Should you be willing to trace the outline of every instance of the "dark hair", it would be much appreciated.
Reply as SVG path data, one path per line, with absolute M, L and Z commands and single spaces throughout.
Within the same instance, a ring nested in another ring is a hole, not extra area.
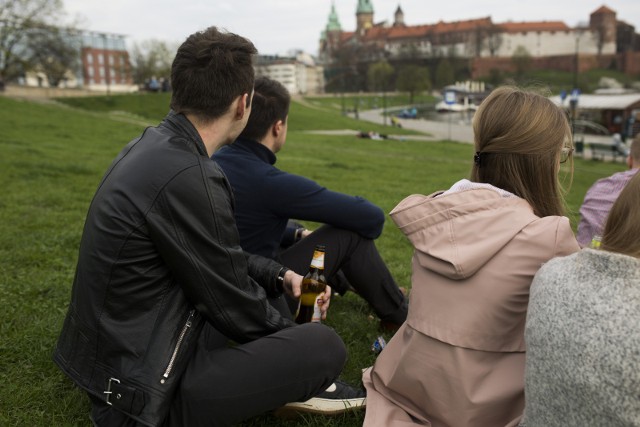
M 253 87 L 255 77 L 252 60 L 257 51 L 253 44 L 247 39 L 232 33 L 222 32 L 215 27 L 210 27 L 205 30 L 191 34 L 179 48 L 172 64 L 171 75 L 172 94 L 171 107 L 176 112 L 195 115 L 198 119 L 207 122 L 220 117 L 226 113 L 234 100 L 246 93 L 250 95 Z
M 259 141 L 265 136 L 273 124 L 280 120 L 286 123 L 290 102 L 290 95 L 286 88 L 280 83 L 267 77 L 258 77 L 255 82 L 254 90 L 253 105 L 247 124 L 240 135 L 241 137 Z
M 473 124 L 476 158 L 471 173 L 471 180 L 475 182 L 488 183 L 514 194 L 526 200 L 531 206 L 535 214 L 541 217 L 552 215 L 561 215 L 565 212 L 562 191 L 558 178 L 560 157 L 564 146 L 572 146 L 571 130 L 566 117 L 562 110 L 545 97 L 533 92 L 509 86 L 505 86 L 496 89 L 483 101 L 474 116 Z

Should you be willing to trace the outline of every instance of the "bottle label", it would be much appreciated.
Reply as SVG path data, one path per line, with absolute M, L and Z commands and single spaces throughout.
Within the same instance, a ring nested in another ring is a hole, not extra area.
M 301 305 L 307 306 L 311 306 L 316 305 L 316 303 L 317 295 L 316 295 L 312 293 L 303 293 L 300 299 Z
M 311 322 L 315 322 L 319 323 L 321 322 L 321 318 L 320 303 L 322 302 L 321 297 L 322 294 L 318 294 L 315 299 L 314 303 L 314 307 L 313 316 L 312 314 Z
M 311 263 L 311 267 L 319 268 L 320 269 L 324 269 L 324 252 L 318 251 L 314 251 L 314 252 Z

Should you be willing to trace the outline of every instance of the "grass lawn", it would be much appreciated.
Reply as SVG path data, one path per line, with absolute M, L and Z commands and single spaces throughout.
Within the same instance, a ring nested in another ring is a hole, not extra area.
M 98 182 L 113 158 L 127 142 L 139 134 L 145 123 L 156 123 L 168 111 L 168 98 L 160 93 L 71 100 L 64 100 L 76 108 L 0 98 L 0 271 L 0 426 L 89 426 L 88 399 L 51 363 L 51 356 L 67 307 L 85 214 Z M 328 109 L 293 104 L 291 112 L 288 143 L 279 156 L 278 166 L 293 173 L 303 174 L 332 189 L 366 197 L 388 212 L 404 197 L 413 193 L 427 194 L 443 188 L 468 175 L 473 151 L 471 145 L 442 142 L 377 141 L 357 139 L 354 135 L 339 136 L 311 135 L 306 130 L 335 129 L 358 129 L 359 123 Z M 369 346 L 379 334 L 377 324 L 366 304 L 352 295 L 334 298 L 327 323 L 338 331 L 349 349 L 349 360 L 342 378 L 355 384 L 360 382 L 360 370 L 375 361 Z M 385 230 L 376 244 L 400 285 L 409 286 L 411 247 L 388 218 Z M 623 169 L 625 165 L 576 160 L 573 186 L 568 196 L 569 207 L 575 214 L 587 188 L 597 179 Z M 309 416 L 286 422 L 267 414 L 242 424 L 248 426 L 360 426 L 364 415 L 359 413 L 331 418 Z M 387 133 L 390 129 L 367 124 L 368 128 Z

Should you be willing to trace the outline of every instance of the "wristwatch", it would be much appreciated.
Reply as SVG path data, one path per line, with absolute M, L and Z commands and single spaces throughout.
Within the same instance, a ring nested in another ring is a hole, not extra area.
M 278 271 L 276 281 L 276 288 L 280 293 L 284 292 L 284 286 L 285 274 L 290 270 L 288 269 L 289 268 L 283 267 Z

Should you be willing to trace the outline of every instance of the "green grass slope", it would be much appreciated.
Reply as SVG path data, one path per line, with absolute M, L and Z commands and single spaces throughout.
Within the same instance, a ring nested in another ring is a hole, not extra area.
M 16 101 L 0 97 L 0 275 L 0 426 L 90 426 L 88 399 L 64 377 L 51 361 L 51 356 L 67 307 L 85 214 L 94 192 L 106 168 L 124 145 L 140 133 L 144 125 L 124 122 L 108 112 L 123 111 L 153 123 L 159 121 L 168 109 L 168 99 L 164 95 L 150 94 L 106 99 L 94 98 L 69 101 L 75 108 Z M 388 212 L 404 197 L 413 193 L 428 194 L 468 175 L 473 150 L 470 145 L 440 142 L 378 141 L 359 139 L 352 135 L 338 136 L 310 135 L 307 130 L 351 127 L 339 113 L 293 104 L 288 142 L 279 156 L 278 166 L 285 170 L 307 176 L 332 189 L 366 197 Z M 342 378 L 355 384 L 360 383 L 360 370 L 375 361 L 369 347 L 379 333 L 370 309 L 357 296 L 334 297 L 327 323 L 336 329 L 348 347 L 350 357 Z M 400 285 L 409 286 L 411 247 L 388 218 L 387 223 L 377 246 Z M 577 160 L 573 189 L 568 198 L 571 209 L 576 212 L 588 186 L 596 179 L 622 169 L 624 165 Z M 285 422 L 267 414 L 242 424 L 248 426 L 358 426 L 362 424 L 363 413 L 330 418 L 311 416 Z

